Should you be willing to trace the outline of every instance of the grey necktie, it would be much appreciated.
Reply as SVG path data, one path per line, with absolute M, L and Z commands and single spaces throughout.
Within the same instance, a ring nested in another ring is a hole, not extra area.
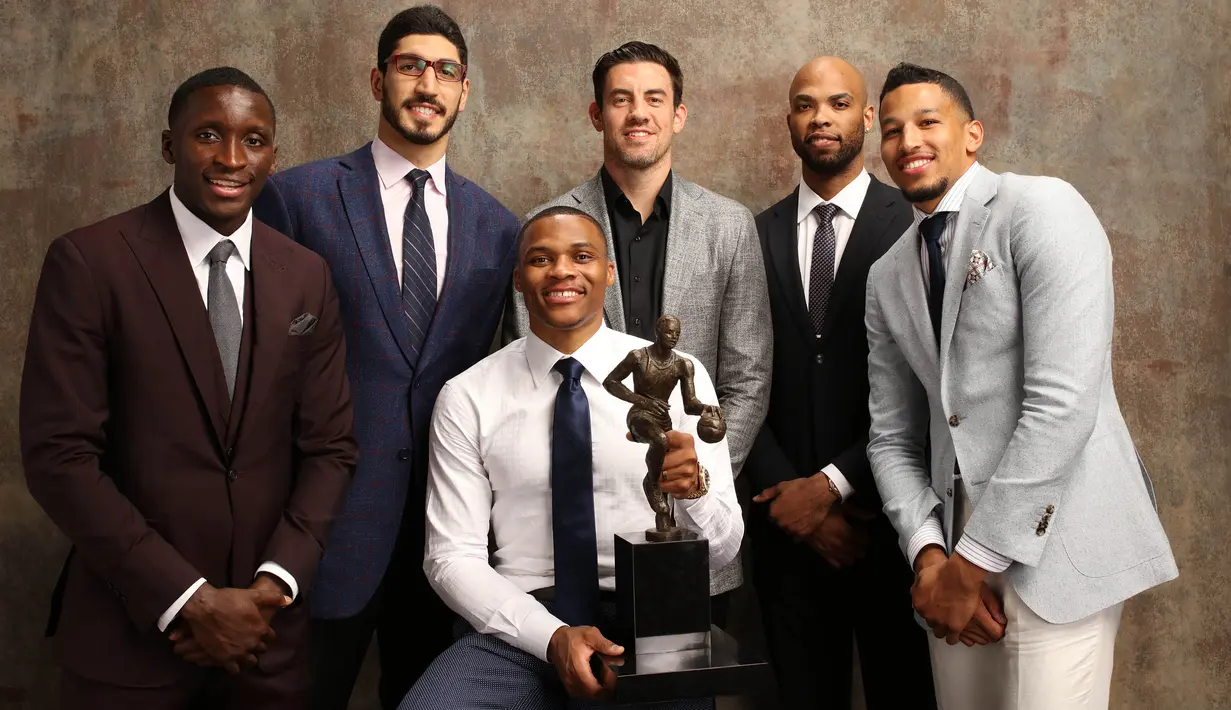
M 834 280 L 834 264 L 836 253 L 836 235 L 832 222 L 838 208 L 832 203 L 817 204 L 813 211 L 818 216 L 818 225 L 814 238 L 810 269 L 809 290 L 809 313 L 816 337 L 820 337 L 822 333 Z
M 220 355 L 229 396 L 233 399 L 242 333 L 242 325 L 237 297 L 226 271 L 227 260 L 237 251 L 235 245 L 229 240 L 222 240 L 207 254 L 210 267 L 207 296 L 207 308 L 211 325 Z

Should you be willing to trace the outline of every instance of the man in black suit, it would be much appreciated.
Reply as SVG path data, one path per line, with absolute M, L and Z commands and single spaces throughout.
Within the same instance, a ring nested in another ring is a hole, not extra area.
M 865 452 L 869 431 L 867 359 L 868 347 L 864 321 L 865 284 L 870 266 L 912 225 L 911 209 L 898 191 L 879 182 L 864 170 L 863 143 L 875 117 L 861 73 L 840 58 L 820 57 L 801 68 L 791 84 L 787 120 L 795 150 L 803 163 L 800 187 L 756 218 L 767 271 L 774 332 L 773 374 L 769 413 L 744 468 L 757 494 L 749 526 L 755 557 L 755 580 L 783 707 L 793 708 L 850 707 L 853 641 L 857 642 L 868 708 L 935 708 L 925 631 L 913 619 L 910 592 L 913 574 L 897 544 L 897 536 L 884 515 Z

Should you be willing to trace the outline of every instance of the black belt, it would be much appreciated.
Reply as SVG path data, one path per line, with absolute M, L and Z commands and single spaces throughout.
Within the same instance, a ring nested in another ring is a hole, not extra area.
M 555 588 L 552 586 L 530 591 L 529 594 L 539 601 L 545 603 L 554 601 Z M 617 603 L 616 591 L 599 590 L 599 597 L 600 602 Z

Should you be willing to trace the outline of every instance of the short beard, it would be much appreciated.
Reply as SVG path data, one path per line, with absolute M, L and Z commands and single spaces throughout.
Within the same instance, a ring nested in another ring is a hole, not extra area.
M 432 145 L 449 133 L 456 120 L 458 113 L 456 109 L 451 114 L 447 114 L 445 122 L 440 131 L 433 133 L 425 129 L 415 129 L 408 123 L 403 123 L 399 114 L 399 110 L 393 106 L 387 93 L 381 98 L 381 109 L 383 118 L 391 126 L 408 142 L 418 145 Z M 443 109 L 436 100 L 428 99 L 423 96 L 417 95 L 404 102 L 403 106 L 417 102 L 430 103 L 439 108 Z
M 921 186 L 910 190 L 903 189 L 903 195 L 910 203 L 917 204 L 928 202 L 940 198 L 946 193 L 949 188 L 950 183 L 948 177 L 941 177 L 937 182 L 932 185 Z
M 864 133 L 857 130 L 850 135 L 840 137 L 840 146 L 838 151 L 832 155 L 815 157 L 809 152 L 807 143 L 799 140 L 792 136 L 792 146 L 806 168 L 814 173 L 825 176 L 830 176 L 842 173 L 862 153 L 864 145 Z
M 611 146 L 622 164 L 628 167 L 636 169 L 647 169 L 659 163 L 670 149 L 670 141 L 663 142 L 658 145 L 656 151 L 647 155 L 638 155 L 630 154 L 622 150 L 613 139 Z

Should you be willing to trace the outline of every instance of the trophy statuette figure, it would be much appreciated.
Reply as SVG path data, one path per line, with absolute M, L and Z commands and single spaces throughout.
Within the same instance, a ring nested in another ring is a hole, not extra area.
M 673 500 L 661 490 L 660 481 L 668 445 L 667 432 L 672 429 L 668 400 L 677 385 L 681 386 L 685 413 L 700 417 L 697 427 L 698 438 L 707 443 L 718 443 L 725 435 L 726 426 L 721 407 L 700 402 L 695 395 L 694 370 L 691 360 L 673 351 L 678 341 L 681 327 L 679 319 L 670 315 L 662 315 L 656 323 L 656 341 L 651 345 L 631 351 L 604 381 L 604 388 L 612 395 L 632 404 L 627 417 L 627 424 L 633 441 L 650 445 L 646 456 L 647 472 L 642 484 L 645 495 L 656 516 L 655 529 L 646 531 L 647 540 L 656 542 L 686 539 L 693 535 L 675 524 Z M 702 468 L 696 491 L 689 497 L 699 497 L 708 491 L 708 473 Z M 633 389 L 629 390 L 624 382 L 630 374 L 633 378 Z

